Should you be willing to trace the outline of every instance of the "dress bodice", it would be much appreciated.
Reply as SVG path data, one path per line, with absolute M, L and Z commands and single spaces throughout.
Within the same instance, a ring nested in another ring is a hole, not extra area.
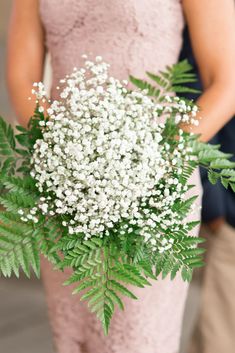
M 71 72 L 74 66 L 78 67 L 83 64 L 82 54 L 100 55 L 111 64 L 110 70 L 112 75 L 120 79 L 127 79 L 129 74 L 144 78 L 146 71 L 156 72 L 177 61 L 182 42 L 183 16 L 180 0 L 40 0 L 40 11 L 46 34 L 46 45 L 51 54 L 53 74 L 52 97 L 56 96 L 56 88 L 58 80 Z M 52 270 L 52 265 L 43 258 L 42 267 L 43 282 L 45 287 L 50 319 L 53 330 L 54 341 L 58 353 L 144 353 L 171 353 L 178 352 L 184 305 L 186 298 L 188 285 L 182 281 L 178 275 L 173 282 L 168 278 L 163 280 L 160 278 L 145 289 L 139 288 L 134 292 L 140 300 L 134 301 L 124 297 L 125 307 L 125 313 L 120 311 L 114 316 L 111 329 L 108 337 L 102 336 L 100 324 L 93 315 L 89 314 L 77 297 L 71 295 L 71 287 L 61 285 L 69 276 L 66 269 L 64 273 Z M 189 183 L 197 186 L 197 190 L 193 189 L 192 194 L 200 194 L 199 172 L 197 170 Z M 198 214 L 189 221 L 199 219 L 199 209 Z
M 54 0 L 40 0 L 40 9 L 41 17 L 46 33 L 46 44 L 52 58 L 53 78 L 53 87 L 55 87 L 59 79 L 70 73 L 74 66 L 79 67 L 83 63 L 81 54 L 91 54 L 91 58 L 98 54 L 111 64 L 111 74 L 120 79 L 127 79 L 130 73 L 139 77 L 144 77 L 146 71 L 156 72 L 168 65 L 176 62 L 181 46 L 183 22 L 181 0 Z

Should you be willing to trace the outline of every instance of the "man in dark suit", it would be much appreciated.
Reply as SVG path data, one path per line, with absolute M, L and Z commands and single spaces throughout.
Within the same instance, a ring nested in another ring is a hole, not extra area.
M 201 170 L 201 178 L 204 192 L 202 206 L 202 219 L 201 236 L 206 237 L 207 243 L 206 265 L 203 272 L 201 303 L 199 315 L 191 342 L 187 353 L 235 353 L 235 195 L 231 189 L 225 189 L 219 182 L 214 186 L 209 183 L 206 170 Z M 222 151 L 235 154 L 235 117 L 232 118 L 210 142 L 216 144 L 220 144 Z M 184 42 L 181 54 L 180 59 L 187 59 L 191 63 L 198 78 L 197 82 L 190 86 L 201 90 L 202 88 L 200 77 L 190 44 L 190 40 L 187 27 L 184 32 Z M 198 99 L 197 95 L 188 95 L 188 98 Z

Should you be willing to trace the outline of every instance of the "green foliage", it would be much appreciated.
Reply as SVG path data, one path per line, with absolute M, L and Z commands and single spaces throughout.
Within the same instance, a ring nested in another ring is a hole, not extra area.
M 134 85 L 142 90 L 146 90 L 148 95 L 154 97 L 160 102 L 164 100 L 164 96 L 168 94 L 173 92 L 178 93 L 199 93 L 200 91 L 190 88 L 185 85 L 196 81 L 196 75 L 192 72 L 192 68 L 188 61 L 184 59 L 184 61 L 168 67 L 164 71 L 160 71 L 157 75 L 149 72 L 146 73 L 148 77 L 155 82 L 156 86 L 154 86 L 150 83 L 144 80 L 139 79 L 132 76 L 129 77 L 130 80 Z
M 213 184 L 216 184 L 219 180 L 225 188 L 231 187 L 233 191 L 235 187 L 235 162 L 231 162 L 230 159 L 232 156 L 232 154 L 225 153 L 219 150 L 220 146 L 218 145 L 213 145 L 197 141 L 193 141 L 191 145 L 193 150 L 192 154 L 197 158 L 199 165 L 207 169 L 209 181 Z
M 130 80 L 134 85 L 142 90 L 146 90 L 148 94 L 148 95 L 156 97 L 160 97 L 161 93 L 161 91 L 160 89 L 153 86 L 148 82 L 134 77 L 132 76 L 130 76 Z
M 39 124 L 40 121 L 42 121 L 46 120 L 43 113 L 39 112 L 39 107 L 37 104 L 34 114 L 29 121 L 27 130 L 21 126 L 16 126 L 16 128 L 20 133 L 16 135 L 16 138 L 20 145 L 26 148 L 26 152 L 31 150 L 37 139 L 41 139 L 42 137 L 42 133 L 41 128 Z
M 0 215 L 0 272 L 5 276 L 11 277 L 12 271 L 19 278 L 19 270 L 21 267 L 28 278 L 30 275 L 30 266 L 32 267 L 36 275 L 39 276 L 40 272 L 40 268 L 39 251 L 36 239 L 33 236 L 33 232 L 31 226 L 24 223 L 13 213 L 4 211 Z
M 88 300 L 88 305 L 91 311 L 96 313 L 97 317 L 101 320 L 105 333 L 107 334 L 112 315 L 116 306 L 123 310 L 124 306 L 121 296 L 137 299 L 136 297 L 128 287 L 131 286 L 143 287 L 150 284 L 142 273 L 142 266 L 137 266 L 128 262 L 120 258 L 120 249 L 117 248 L 115 242 L 106 242 L 98 238 L 95 238 L 88 241 L 81 242 L 77 242 L 71 250 L 65 250 L 64 264 L 74 269 L 74 273 L 65 284 L 68 285 L 77 282 L 79 282 L 73 293 L 79 293 L 85 290 L 87 291 L 82 295 L 81 300 Z M 71 242 L 68 246 L 64 241 L 64 250 L 71 246 Z
M 29 214 L 30 210 L 38 202 L 39 193 L 35 185 L 35 181 L 29 175 L 31 150 L 36 139 L 40 137 L 38 123 L 39 119 L 44 119 L 36 108 L 35 114 L 29 122 L 30 129 L 26 129 L 20 126 L 17 127 L 19 134 L 14 134 L 13 128 L 0 117 L 0 165 L 1 169 L 0 176 L 0 184 L 1 190 L 0 199 L 0 203 L 4 208 L 0 214 L 0 274 L 10 277 L 13 272 L 18 278 L 20 269 L 29 277 L 31 268 L 39 278 L 40 272 L 40 252 L 46 256 L 54 263 L 58 263 L 58 256 L 56 252 L 51 252 L 52 247 L 58 234 L 49 222 L 42 217 L 37 226 L 31 220 L 26 223 L 22 221 L 18 212 L 21 208 L 25 214 Z M 16 164 L 19 170 L 27 175 L 23 177 L 16 174 Z
M 189 228 L 187 226 L 179 231 L 172 232 L 171 228 L 171 236 L 174 242 L 172 249 L 163 253 L 156 252 L 155 264 L 156 270 L 156 276 L 159 276 L 162 272 L 162 278 L 167 277 L 169 273 L 172 281 L 180 270 L 183 281 L 190 281 L 193 269 L 205 265 L 202 259 L 202 255 L 205 250 L 201 248 L 197 248 L 198 244 L 203 243 L 204 239 L 188 235 Z
M 3 156 L 14 156 L 15 146 L 15 141 L 13 128 L 4 121 L 3 118 L 0 117 L 0 155 Z
M 28 128 L 26 129 L 21 126 L 16 126 L 17 134 L 15 134 L 13 129 L 11 125 L 6 123 L 4 119 L 0 116 L 0 159 L 1 175 L 15 175 L 16 164 L 18 167 L 17 171 L 21 172 L 26 175 L 29 175 L 30 169 L 30 159 L 33 146 L 37 139 L 41 138 L 42 136 L 41 128 L 39 124 L 40 121 L 47 121 L 48 119 L 44 117 L 43 113 L 40 113 L 37 106 L 35 110 L 34 114 L 29 121 Z
M 36 238 L 33 237 L 34 227 L 31 223 L 24 223 L 20 218 L 18 213 L 19 209 L 29 210 L 30 208 L 34 206 L 37 199 L 34 183 L 30 178 L 23 179 L 19 177 L 7 176 L 2 173 L 0 179 L 1 184 L 4 188 L 1 193 L 0 200 L 1 204 L 4 206 L 5 210 L 0 213 L 0 272 L 5 276 L 10 276 L 13 271 L 17 277 L 19 274 L 20 267 L 29 278 L 30 273 L 30 266 L 32 267 L 37 276 L 39 276 L 40 269 L 39 260 L 39 251 Z
M 29 176 L 26 176 L 23 178 L 12 176 L 2 176 L 1 178 L 1 182 L 7 190 L 11 191 L 12 192 L 16 192 L 23 196 L 26 195 L 24 194 L 31 195 L 34 199 L 35 195 L 39 194 L 37 189 L 35 186 L 35 182 L 33 178 Z
M 26 129 L 18 125 L 16 135 L 11 127 L 0 117 L 0 185 L 1 191 L 0 202 L 4 209 L 0 214 L 0 274 L 7 277 L 15 274 L 18 278 L 20 269 L 29 277 L 32 268 L 38 277 L 40 273 L 40 255 L 43 254 L 56 268 L 63 271 L 66 267 L 72 269 L 72 274 L 64 284 L 73 286 L 73 294 L 79 294 L 82 300 L 87 301 L 89 309 L 95 314 L 102 324 L 105 334 L 108 334 L 111 320 L 116 308 L 124 310 L 125 298 L 137 299 L 133 289 L 151 285 L 151 281 L 156 279 L 161 275 L 163 279 L 169 276 L 173 280 L 179 272 L 185 281 L 190 281 L 193 269 L 202 266 L 204 249 L 197 246 L 205 240 L 192 236 L 193 229 L 198 226 L 200 222 L 187 222 L 185 220 L 197 196 L 182 200 L 179 194 L 174 204 L 169 204 L 169 209 L 175 213 L 175 223 L 170 222 L 170 227 L 160 224 L 151 230 L 151 240 L 155 240 L 154 247 L 151 241 L 147 242 L 139 235 L 140 229 L 136 226 L 131 226 L 132 230 L 124 235 L 120 230 L 129 225 L 128 220 L 122 220 L 107 237 L 93 237 L 88 240 L 84 240 L 83 234 L 69 235 L 67 229 L 61 226 L 63 218 L 58 216 L 46 217 L 39 213 L 37 225 L 31 221 L 24 222 L 19 214 L 20 209 L 26 216 L 37 203 L 40 196 L 35 181 L 30 175 L 30 159 L 33 147 L 37 139 L 43 138 L 39 121 L 48 121 L 37 108 Z M 194 186 L 189 185 L 189 179 L 196 167 L 200 165 L 207 169 L 210 182 L 214 184 L 219 180 L 226 188 L 230 186 L 235 193 L 235 164 L 230 161 L 231 155 L 221 152 L 218 146 L 209 145 L 197 141 L 197 136 L 182 133 L 186 146 L 191 147 L 193 159 L 182 158 L 179 165 L 174 168 L 171 177 L 179 180 L 181 184 L 189 189 Z M 148 77 L 154 84 L 132 77 L 131 80 L 138 88 L 147 90 L 148 94 L 160 102 L 164 101 L 167 94 L 174 92 L 196 92 L 183 86 L 187 83 L 194 82 L 195 78 L 188 63 L 184 61 L 157 74 L 147 73 Z M 165 150 L 165 157 L 171 162 L 174 157 L 174 150 L 178 149 L 179 141 L 175 138 L 180 133 L 172 112 L 166 122 L 163 134 L 162 147 L 167 142 L 169 148 Z M 163 249 L 163 239 L 171 245 Z M 175 192 L 174 185 L 169 188 L 171 194 Z M 182 169 L 181 175 L 177 175 L 178 166 Z M 152 212 L 158 212 L 148 205 L 148 209 Z M 166 180 L 161 180 L 162 185 L 166 188 Z
M 15 168 L 16 164 L 15 151 L 16 144 L 13 130 L 10 124 L 7 124 L 1 116 L 0 119 L 0 160 L 1 174 L 10 175 L 14 173 Z
M 0 200 L 5 209 L 0 214 L 0 272 L 5 276 L 10 276 L 13 272 L 18 278 L 20 267 L 28 278 L 30 275 L 30 267 L 39 278 L 40 272 L 40 253 L 44 254 L 52 263 L 57 264 L 61 260 L 55 250 L 53 253 L 52 249 L 57 239 L 62 232 L 58 226 L 59 222 L 51 219 L 47 219 L 43 216 L 40 216 L 37 225 L 31 221 L 26 222 L 22 221 L 18 211 L 23 210 L 26 215 L 30 213 L 30 209 L 35 206 L 38 198 L 38 192 L 34 185 L 34 181 L 30 177 L 26 178 L 15 177 L 3 178 L 2 176 L 1 181 L 5 188 L 1 195 Z
M 160 86 L 164 88 L 165 92 L 188 93 L 199 93 L 199 91 L 185 86 L 185 84 L 191 83 L 196 81 L 196 75 L 191 72 L 192 68 L 190 64 L 185 60 L 172 66 L 168 66 L 164 72 L 161 71 L 157 76 L 151 73 L 147 72 L 147 75 Z
M 82 292 L 81 300 L 86 300 L 91 311 L 94 312 L 102 323 L 105 334 L 107 334 L 110 325 L 110 321 L 112 317 L 116 306 L 123 310 L 124 306 L 123 301 L 121 297 L 125 296 L 133 299 L 138 299 L 127 286 L 131 285 L 139 287 L 143 287 L 150 284 L 142 273 L 141 267 L 138 267 L 120 258 L 120 252 L 115 243 L 106 241 L 99 238 L 95 238 L 85 241 L 76 242 L 72 248 L 70 240 L 66 237 L 63 241 L 64 256 L 63 265 L 73 268 L 73 275 L 64 284 L 69 285 L 78 282 L 80 283 L 73 291 L 74 294 Z
M 16 139 L 21 146 L 22 147 L 24 148 L 18 149 L 17 148 L 17 152 L 22 158 L 21 164 L 17 171 L 24 173 L 22 174 L 26 175 L 29 175 L 30 171 L 30 159 L 33 147 L 37 139 L 41 139 L 42 137 L 42 133 L 41 128 L 39 124 L 40 121 L 45 121 L 49 120 L 45 118 L 43 113 L 39 112 L 38 108 L 39 108 L 37 104 L 34 114 L 29 121 L 27 130 L 21 126 L 16 126 L 16 129 L 20 132 L 16 135 Z
M 4 189 L 1 194 L 0 199 L 1 204 L 9 211 L 13 211 L 17 214 L 20 209 L 29 209 L 33 207 L 37 201 L 38 197 L 38 192 L 35 186 L 34 180 L 30 177 L 24 178 L 2 175 L 0 177 L 0 182 Z
M 192 206 L 197 198 L 197 196 L 194 196 L 190 198 L 183 201 L 181 200 L 176 201 L 172 208 L 174 212 L 178 212 L 177 213 L 180 218 L 180 219 L 184 220 L 190 211 Z
M 90 309 L 102 323 L 105 334 L 108 334 L 111 319 L 113 315 L 115 308 L 124 309 L 124 296 L 133 299 L 138 299 L 131 289 L 135 287 L 143 288 L 148 285 L 151 285 L 150 279 L 155 281 L 161 273 L 163 278 L 170 276 L 172 281 L 180 270 L 183 280 L 188 281 L 191 279 L 193 269 L 197 267 L 203 266 L 202 255 L 205 249 L 197 248 L 198 244 L 202 243 L 204 239 L 187 235 L 200 222 L 192 222 L 181 226 L 179 230 L 169 229 L 164 231 L 174 242 L 172 249 L 163 253 L 159 253 L 158 248 L 153 252 L 151 245 L 143 241 L 143 239 L 132 236 L 128 237 L 117 235 L 111 236 L 107 239 L 95 238 L 85 241 L 81 239 L 74 239 L 67 236 L 61 238 L 57 245 L 57 251 L 63 251 L 63 259 L 60 268 L 64 269 L 66 267 L 73 268 L 73 275 L 63 284 L 75 286 L 72 294 L 80 294 L 82 300 L 86 300 Z M 182 209 L 182 219 L 188 212 L 188 208 L 179 203 L 178 207 Z M 192 204 L 193 200 L 188 200 L 188 207 Z

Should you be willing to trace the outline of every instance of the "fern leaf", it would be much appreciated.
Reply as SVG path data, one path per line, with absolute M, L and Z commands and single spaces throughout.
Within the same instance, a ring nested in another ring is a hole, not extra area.
M 29 260 L 30 265 L 32 266 L 33 270 L 37 277 L 38 278 L 40 278 L 40 258 L 38 245 L 33 241 L 31 242 L 26 244 L 25 249 L 25 254 Z
M 15 249 L 15 252 L 19 261 L 20 264 L 25 274 L 29 279 L 30 277 L 30 262 L 28 256 L 27 249 L 25 245 L 23 246 L 20 244 L 18 244 Z
M 110 324 L 110 322 L 112 315 L 113 314 L 111 309 L 110 309 L 109 305 L 105 304 L 104 305 L 104 306 L 102 318 L 102 323 L 105 335 L 108 335 L 109 328 Z
M 109 283 L 109 287 L 115 291 L 117 291 L 121 293 L 123 295 L 133 299 L 137 299 L 137 297 L 130 291 L 125 287 L 116 281 L 114 280 L 110 280 Z
M 109 288 L 106 291 L 107 295 L 111 298 L 114 303 L 116 303 L 121 310 L 124 310 L 124 305 L 122 301 L 118 295 L 117 295 L 115 291 Z
M 116 269 L 111 269 L 108 274 L 117 280 L 125 283 L 134 285 L 138 287 L 144 288 L 144 286 L 141 281 L 137 280 L 134 280 L 132 276 L 126 271 L 120 270 L 122 269 L 114 268 Z
M 82 300 L 86 300 L 89 299 L 91 297 L 92 297 L 98 293 L 100 293 L 100 288 L 98 287 L 94 288 L 93 288 L 88 291 L 81 297 L 81 302 Z
M 18 210 L 22 208 L 30 208 L 34 207 L 37 201 L 37 197 L 28 194 L 23 195 L 17 192 L 10 192 L 3 194 L 0 198 L 0 202 L 7 210 L 11 212 L 12 211 L 16 213 L 17 215 Z
M 98 292 L 92 295 L 93 296 L 89 299 L 88 304 L 89 309 L 91 307 L 101 300 L 103 302 L 105 299 L 105 295 L 103 287 L 99 287 L 98 290 Z M 82 297 L 81 300 L 83 300 Z M 86 299 L 87 301 L 87 298 Z
M 153 87 L 151 84 L 146 81 L 139 79 L 136 78 L 132 76 L 129 77 L 130 80 L 134 85 L 142 90 L 146 90 L 148 95 L 151 96 L 159 96 L 160 92 L 157 88 Z
M 219 159 L 219 158 L 215 160 L 210 163 L 210 167 L 214 169 L 220 169 L 229 168 L 227 169 L 235 168 L 235 162 L 232 162 L 226 159 Z
M 88 280 L 90 281 L 85 281 L 81 283 L 80 284 L 80 285 L 75 288 L 72 293 L 75 294 L 77 294 L 82 291 L 91 287 L 93 287 L 98 284 L 98 280 Z M 70 280 L 70 281 L 68 280 L 64 282 L 64 285 L 68 285 L 72 283 L 74 283 L 74 282 Z M 77 280 L 76 281 L 77 283 Z
M 7 124 L 1 116 L 0 119 L 0 155 L 5 156 L 10 156 L 14 157 L 15 155 L 15 143 L 14 132 L 10 124 Z
M 156 75 L 149 72 L 146 72 L 146 73 L 150 79 L 151 78 L 154 81 L 161 87 L 167 89 L 168 85 L 169 87 L 169 82 L 165 78 L 160 76 L 161 75 Z
M 169 273 L 173 271 L 175 264 L 175 260 L 173 256 L 168 255 L 168 256 L 165 262 L 164 263 L 162 270 L 162 278 L 165 279 Z
M 191 269 L 188 267 L 184 266 L 182 269 L 181 273 L 182 277 L 183 280 L 189 282 L 192 280 L 192 269 Z
M 182 201 L 176 202 L 174 206 L 173 207 L 173 211 L 177 212 L 178 214 L 182 219 L 185 218 L 190 211 L 191 207 L 194 203 L 197 198 L 199 198 L 196 196 L 194 196 L 184 201 Z
M 97 302 L 91 306 L 90 305 L 90 309 L 89 307 L 91 313 L 97 313 L 101 311 L 102 311 L 103 307 L 104 304 L 102 300 L 101 300 Z
M 176 262 L 172 268 L 171 271 L 170 276 L 171 274 L 171 280 L 174 280 L 177 274 L 181 267 L 181 266 L 180 262 Z

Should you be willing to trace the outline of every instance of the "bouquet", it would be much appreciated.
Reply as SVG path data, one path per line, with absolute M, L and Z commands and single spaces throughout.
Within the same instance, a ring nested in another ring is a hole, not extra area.
M 107 335 L 113 313 L 117 307 L 123 310 L 123 295 L 137 300 L 132 288 L 151 285 L 150 280 L 156 280 L 161 273 L 163 279 L 170 274 L 172 281 L 179 271 L 183 279 L 189 281 L 192 275 L 192 270 L 203 265 L 202 256 L 204 249 L 196 247 L 204 240 L 193 236 L 192 231 L 199 221 L 189 222 L 187 217 L 192 211 L 197 196 L 187 197 L 188 191 L 194 186 L 190 184 L 190 176 L 199 165 L 208 169 L 208 177 L 213 184 L 220 180 L 225 187 L 231 187 L 235 192 L 235 164 L 229 160 L 231 155 L 220 152 L 219 147 L 199 142 L 198 136 L 181 130 L 182 124 L 197 124 L 198 107 L 191 101 L 177 97 L 174 93 L 189 91 L 182 84 L 195 80 L 186 61 L 170 67 L 156 75 L 147 73 L 154 84 L 133 77 L 129 79 L 138 88 L 130 90 L 128 83 L 109 76 L 109 65 L 104 62 L 100 56 L 93 62 L 86 57 L 83 68 L 77 69 L 59 83 L 59 100 L 49 101 L 42 83 L 35 83 L 32 92 L 36 97 L 36 110 L 27 127 L 17 126 L 16 131 L 1 118 L 0 123 L 0 158 L 1 164 L 0 181 L 2 210 L 0 214 L 0 271 L 6 278 L 14 274 L 18 277 L 20 268 L 29 278 L 31 269 L 40 276 L 40 254 L 44 255 L 59 271 L 69 267 L 73 272 L 64 285 L 77 284 L 73 293 L 81 293 L 81 300 L 87 300 L 90 310 L 96 314 Z

